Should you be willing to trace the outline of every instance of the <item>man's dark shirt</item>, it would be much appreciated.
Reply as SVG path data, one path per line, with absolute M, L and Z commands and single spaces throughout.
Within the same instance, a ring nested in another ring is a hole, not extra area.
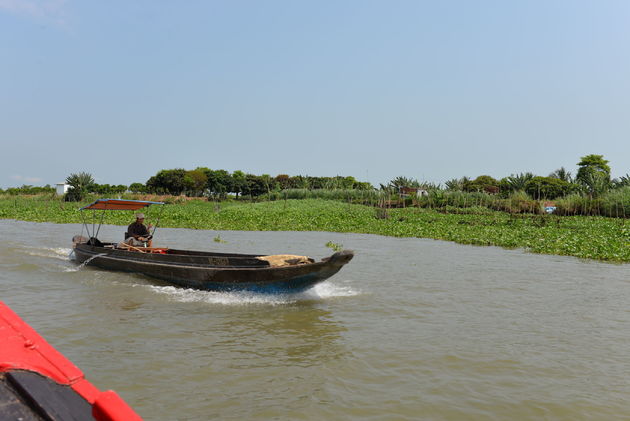
M 128 226 L 128 230 L 127 231 L 129 235 L 135 238 L 140 237 L 145 237 L 149 235 L 150 234 L 148 230 L 144 224 L 138 222 L 134 222 Z

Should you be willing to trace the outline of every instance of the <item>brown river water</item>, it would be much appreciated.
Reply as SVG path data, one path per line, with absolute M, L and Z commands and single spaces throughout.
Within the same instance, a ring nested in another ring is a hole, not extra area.
M 0 225 L 0 298 L 84 371 L 88 379 L 102 390 L 115 389 L 144 419 L 153 420 L 626 420 L 630 419 L 630 266 L 610 264 L 489 247 L 476 247 L 423 239 L 400 239 L 369 235 L 310 232 L 254 232 L 163 229 L 157 231 L 156 245 L 225 252 L 306 254 L 318 259 L 333 253 L 324 246 L 329 240 L 356 251 L 355 259 L 334 277 L 304 294 L 289 295 L 205 292 L 178 288 L 137 275 L 111 272 L 79 266 L 69 259 L 71 236 L 81 232 L 81 226 L 1 220 Z M 104 226 L 99 238 L 112 241 L 123 237 L 124 227 Z M 219 234 L 224 243 L 212 241 Z

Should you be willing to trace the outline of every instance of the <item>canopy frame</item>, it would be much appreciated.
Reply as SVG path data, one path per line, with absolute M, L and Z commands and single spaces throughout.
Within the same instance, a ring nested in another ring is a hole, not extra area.
M 89 237 L 97 239 L 104 220 L 105 211 L 110 210 L 129 210 L 134 211 L 148 207 L 151 205 L 164 205 L 164 202 L 116 199 L 97 199 L 96 201 L 79 209 L 80 211 L 87 210 L 92 210 L 93 212 L 91 233 L 86 219 L 83 212 L 81 214 L 83 221 L 83 225 Z M 163 208 L 161 208 L 157 218 L 156 224 L 151 234 L 153 237 L 159 223 Z M 101 209 L 101 218 L 96 229 L 96 211 Z

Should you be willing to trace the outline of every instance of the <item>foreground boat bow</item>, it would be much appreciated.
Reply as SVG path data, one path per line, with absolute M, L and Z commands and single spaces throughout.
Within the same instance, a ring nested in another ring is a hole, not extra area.
M 85 378 L 83 372 L 54 348 L 6 305 L 0 301 L 0 420 L 86 420 L 109 421 L 141 421 L 140 416 L 112 390 L 102 392 Z

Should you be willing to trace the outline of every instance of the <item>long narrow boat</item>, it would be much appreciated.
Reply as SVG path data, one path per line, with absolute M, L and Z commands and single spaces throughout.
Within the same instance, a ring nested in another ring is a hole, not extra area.
M 0 301 L 0 420 L 86 420 L 109 421 L 140 421 L 140 416 L 113 390 L 102 392 L 86 379 L 80 369 L 54 348 L 6 305 Z
M 132 247 L 121 243 L 101 242 L 95 234 L 89 237 L 77 236 L 73 238 L 75 259 L 80 263 L 110 270 L 138 273 L 166 281 L 179 286 L 205 290 L 247 290 L 259 292 L 299 292 L 310 288 L 334 275 L 353 258 L 354 254 L 351 250 L 340 251 L 317 262 L 305 256 L 283 255 L 266 256 L 254 254 L 219 253 L 176 249 L 160 247 Z M 161 202 L 156 202 L 108 199 L 100 199 L 80 210 L 137 210 L 152 205 L 161 205 Z M 84 223 L 89 235 L 89 227 Z

